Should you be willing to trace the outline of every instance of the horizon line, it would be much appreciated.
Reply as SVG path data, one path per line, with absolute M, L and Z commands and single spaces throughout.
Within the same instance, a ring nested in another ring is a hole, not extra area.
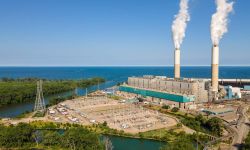
M 28 66 L 24 65 L 0 65 L 0 67 L 175 67 L 172 65 L 84 65 L 86 66 L 80 65 L 26 65 Z M 250 65 L 219 65 L 219 67 L 250 67 Z M 211 67 L 211 65 L 183 65 L 180 67 Z

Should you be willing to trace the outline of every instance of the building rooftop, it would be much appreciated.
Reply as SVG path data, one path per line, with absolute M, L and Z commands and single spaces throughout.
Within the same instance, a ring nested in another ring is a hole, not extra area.
M 149 75 L 146 75 L 142 76 L 138 76 L 140 77 L 133 76 L 128 78 L 132 78 L 147 79 L 159 79 L 165 81 L 175 81 L 179 82 L 178 81 L 182 82 L 193 83 L 199 81 L 197 82 L 201 82 L 208 81 L 203 79 L 197 78 L 178 78 L 180 79 L 171 78 L 164 76 L 157 76 Z
M 132 93 L 139 94 L 145 97 L 150 96 L 148 97 L 153 97 L 157 98 L 164 99 L 177 102 L 183 102 L 181 103 L 188 102 L 194 101 L 195 97 L 194 95 L 183 95 L 175 93 L 170 93 L 162 91 L 155 90 L 149 89 L 143 89 L 135 87 L 132 87 L 127 85 L 123 85 L 119 87 L 119 89 L 120 91 Z
M 206 109 L 202 111 L 210 114 L 218 115 L 219 114 L 224 114 L 229 112 L 233 112 L 233 109 L 231 108 L 217 108 L 213 109 Z

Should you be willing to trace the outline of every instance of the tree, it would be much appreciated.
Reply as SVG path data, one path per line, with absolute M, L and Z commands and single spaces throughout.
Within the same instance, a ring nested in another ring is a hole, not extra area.
M 107 126 L 107 122 L 105 120 L 102 125 L 105 127 Z
M 63 137 L 63 141 L 62 143 L 63 147 L 78 150 L 82 150 L 84 149 L 89 150 L 96 149 L 100 150 L 104 149 L 104 147 L 101 143 L 97 134 L 91 132 L 83 128 L 78 127 L 76 128 L 72 128 L 66 131 L 65 132 Z
M 214 134 L 220 136 L 222 135 L 222 131 L 223 131 L 222 127 L 222 123 L 220 119 L 215 117 L 214 117 L 210 119 L 206 122 L 206 127 Z
M 42 143 L 46 146 L 51 146 L 60 145 L 61 141 L 61 139 L 60 134 L 56 131 L 45 131 L 44 134 Z
M 206 123 L 206 119 L 203 117 L 204 116 L 200 114 L 196 116 L 195 119 L 195 120 L 200 122 L 201 124 L 205 124 Z
M 173 112 L 178 112 L 179 110 L 179 108 L 178 107 L 174 107 L 170 110 Z
M 195 150 L 194 146 L 193 145 L 192 141 L 185 139 L 187 138 L 181 137 L 179 139 L 171 143 L 169 143 L 165 146 L 162 147 L 161 150 Z
M 17 79 L 2 78 L 1 80 L 0 78 L 0 106 L 3 105 L 13 104 L 18 103 L 26 102 L 32 100 L 34 100 L 36 96 L 36 84 L 37 78 L 33 78 Z M 92 79 L 79 80 L 75 81 L 71 80 L 45 80 L 43 90 L 44 95 L 46 96 L 58 93 L 69 91 L 75 89 L 77 86 L 82 88 L 94 85 L 105 82 L 105 79 L 101 78 L 90 78 Z M 62 99 L 58 99 L 53 101 L 53 102 L 57 102 Z
M 43 141 L 42 140 L 42 133 L 38 130 L 34 132 L 32 137 L 33 137 L 38 147 L 39 142 Z
M 110 138 L 106 137 L 104 137 L 105 150 L 112 150 L 113 148 L 112 142 L 111 142 Z
M 163 105 L 162 108 L 165 109 L 169 109 L 171 107 L 168 105 Z
M 30 125 L 24 123 L 20 123 L 16 126 L 12 126 L 4 127 L 5 126 L 0 127 L 0 147 L 10 148 L 11 147 L 22 147 L 25 145 L 29 144 L 33 142 L 32 135 L 32 134 L 34 130 Z

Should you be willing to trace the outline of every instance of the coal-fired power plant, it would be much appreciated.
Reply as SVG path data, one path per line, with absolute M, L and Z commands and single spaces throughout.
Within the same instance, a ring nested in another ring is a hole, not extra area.
M 215 0 L 216 6 L 217 6 L 216 11 L 212 16 L 211 24 L 210 28 L 211 32 L 212 47 L 211 60 L 211 78 L 186 78 L 181 75 L 180 58 L 182 47 L 182 43 L 185 37 L 185 33 L 187 26 L 187 24 L 190 19 L 188 8 L 189 0 L 180 0 L 180 7 L 179 12 L 175 15 L 174 20 L 172 26 L 172 37 L 174 45 L 174 78 L 165 76 L 146 75 L 137 77 L 133 76 L 128 78 L 128 81 L 119 87 L 119 90 L 126 93 L 133 94 L 134 97 L 139 96 L 145 98 L 146 101 L 153 102 L 162 105 L 168 105 L 173 107 L 177 107 L 181 109 L 196 109 L 197 104 L 209 103 L 206 107 L 208 106 L 210 107 L 210 102 L 212 102 L 237 99 L 241 98 L 241 89 L 248 89 L 248 84 L 250 88 L 250 80 L 246 79 L 240 80 L 240 82 L 236 79 L 219 79 L 219 43 L 223 36 L 227 31 L 228 15 L 233 9 L 233 3 L 228 0 Z
M 219 49 L 218 45 L 213 45 L 212 50 L 212 58 L 211 62 L 213 63 L 211 65 L 212 69 L 211 67 L 212 73 L 211 71 L 212 76 L 212 80 L 211 78 L 212 84 L 212 91 L 216 93 L 217 91 L 218 93 L 218 86 L 219 70 Z
M 174 63 L 174 78 L 180 78 L 180 49 L 175 48 L 177 49 L 175 49 L 175 53 L 174 56 L 175 54 Z

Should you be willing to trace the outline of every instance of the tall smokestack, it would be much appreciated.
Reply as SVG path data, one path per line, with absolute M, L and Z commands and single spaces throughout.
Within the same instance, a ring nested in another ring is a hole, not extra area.
M 180 78 L 180 49 L 176 48 L 175 51 L 175 57 L 174 62 L 175 60 L 174 65 L 174 78 Z
M 174 62 L 175 60 L 174 69 L 174 77 L 176 78 L 180 78 L 180 48 L 182 43 L 185 36 L 186 26 L 187 28 L 187 23 L 190 19 L 190 17 L 188 11 L 188 0 L 180 0 L 180 5 L 179 3 L 180 8 L 178 13 L 179 14 L 175 15 L 175 20 L 173 21 L 172 28 L 172 36 L 175 48 L 175 57 Z
M 211 71 L 212 75 L 212 91 L 214 92 L 218 92 L 218 85 L 219 71 L 219 67 L 218 69 L 219 63 L 219 49 L 218 45 L 213 45 L 212 50 L 212 73 Z
M 211 37 L 213 45 L 212 52 L 212 91 L 216 93 L 217 91 L 218 93 L 218 83 L 219 71 L 218 67 L 219 63 L 219 48 L 218 46 L 221 39 L 226 32 L 228 32 L 227 26 L 228 22 L 228 17 L 229 13 L 233 11 L 233 2 L 229 2 L 229 0 L 215 0 L 217 8 L 216 7 L 216 12 L 212 15 L 211 26 L 210 25 L 211 31 Z

